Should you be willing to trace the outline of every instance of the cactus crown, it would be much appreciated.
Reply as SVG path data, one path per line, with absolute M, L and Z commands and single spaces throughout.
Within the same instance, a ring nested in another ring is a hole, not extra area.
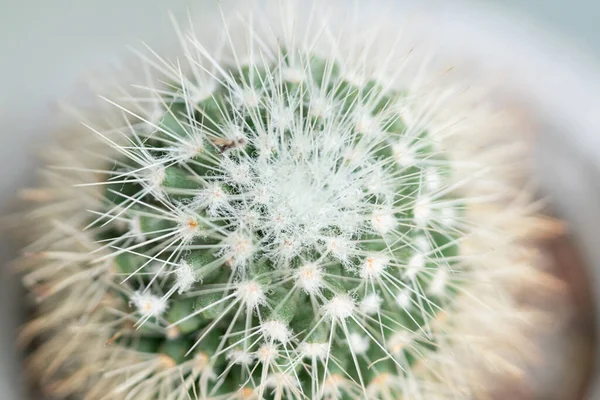
M 90 398 L 103 398 L 106 387 L 115 397 L 175 399 L 284 398 L 439 398 L 470 393 L 471 382 L 448 383 L 448 349 L 466 308 L 470 317 L 483 314 L 462 304 L 476 295 L 469 282 L 489 278 L 476 256 L 491 249 L 473 249 L 474 237 L 484 237 L 501 252 L 508 246 L 497 222 L 476 220 L 469 213 L 471 204 L 492 204 L 508 187 L 490 185 L 497 180 L 461 137 L 461 127 L 453 127 L 454 119 L 434 123 L 444 89 L 424 97 L 415 89 L 398 85 L 395 77 L 336 54 L 334 45 L 324 52 L 286 40 L 269 47 L 260 39 L 245 58 L 234 52 L 233 61 L 216 60 L 195 38 L 184 45 L 191 67 L 190 72 L 163 60 L 146 62 L 165 76 L 144 95 L 122 101 L 107 100 L 122 114 L 120 127 L 102 130 L 91 128 L 110 150 L 96 170 L 88 160 L 68 167 L 78 174 L 74 183 L 96 189 L 76 213 L 54 228 L 61 240 L 37 242 L 45 257 L 57 257 L 64 265 L 48 261 L 54 275 L 46 280 L 38 270 L 25 278 L 34 286 L 43 281 L 53 289 L 47 298 L 50 323 L 42 323 L 50 332 L 68 320 L 78 339 L 53 333 L 45 355 L 59 354 L 49 373 L 55 393 L 84 392 Z M 57 347 L 80 357 L 80 364 L 71 367 Z M 485 184 L 464 189 L 486 172 Z M 467 304 L 487 303 L 484 294 Z M 506 251 L 498 260 L 500 264 L 513 254 Z M 457 153 L 471 157 L 455 161 Z M 449 141 L 456 147 L 447 152 Z
M 161 114 L 154 123 L 143 116 L 133 115 L 130 140 L 105 183 L 105 206 L 89 227 L 96 227 L 116 261 L 115 277 L 130 284 L 123 294 L 136 321 L 135 342 L 152 352 L 164 353 L 179 364 L 200 356 L 218 378 L 205 389 L 210 393 L 236 390 L 240 385 L 258 389 L 268 398 L 266 386 L 275 385 L 274 392 L 304 393 L 316 398 L 333 389 L 327 383 L 336 379 L 347 381 L 358 394 L 383 374 L 399 375 L 421 358 L 419 354 L 435 347 L 430 325 L 441 312 L 442 302 L 451 302 L 453 290 L 449 280 L 458 251 L 457 228 L 460 200 L 451 198 L 448 163 L 426 128 L 407 129 L 400 111 L 411 95 L 389 88 L 370 77 L 346 76 L 336 60 L 280 48 L 273 63 L 252 63 L 238 67 L 224 66 L 218 83 L 199 99 L 189 94 L 204 87 L 189 89 L 186 84 L 172 83 L 169 95 L 160 97 Z M 128 347 L 132 338 L 125 336 L 118 341 Z

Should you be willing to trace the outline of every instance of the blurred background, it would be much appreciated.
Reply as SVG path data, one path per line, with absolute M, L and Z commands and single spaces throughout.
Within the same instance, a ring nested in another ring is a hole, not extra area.
M 216 0 L 0 0 L 0 141 L 0 210 L 5 214 L 17 189 L 32 181 L 35 167 L 34 151 L 43 151 L 56 109 L 56 100 L 68 97 L 82 86 L 88 75 L 106 69 L 131 56 L 127 46 L 138 46 L 141 40 L 159 50 L 174 42 L 174 34 L 167 12 L 171 10 L 177 19 L 184 19 L 188 8 L 202 11 L 203 7 L 214 7 Z M 580 165 L 563 165 L 572 175 L 554 175 L 554 181 L 574 185 L 575 197 L 582 201 L 579 208 L 590 211 L 577 214 L 568 212 L 573 206 L 558 199 L 557 205 L 577 225 L 600 218 L 596 211 L 600 201 L 600 190 L 590 193 L 590 182 L 600 182 L 594 172 L 600 165 L 600 85 L 600 2 L 596 0 L 481 0 L 470 2 L 426 2 L 442 23 L 438 28 L 452 30 L 457 35 L 445 37 L 450 43 L 479 52 L 484 63 L 503 63 L 521 74 L 514 78 L 523 82 L 524 92 L 533 93 L 538 111 L 552 136 L 578 144 L 563 160 L 577 158 L 577 154 L 586 153 L 587 160 Z M 0 282 L 0 400 L 21 399 L 19 365 L 12 342 L 21 305 L 16 302 L 20 288 L 13 279 L 4 278 Z M 591 269 L 595 271 L 593 248 L 596 240 L 581 229 L 579 236 Z M 0 241 L 0 259 L 4 263 L 15 255 L 5 239 Z M 562 160 L 555 154 L 544 159 L 556 166 Z M 548 146 L 556 151 L 561 147 L 560 141 Z M 565 134 L 565 127 L 577 131 L 577 135 Z M 497 47 L 506 52 L 499 56 Z M 578 184 L 573 176 L 583 179 Z

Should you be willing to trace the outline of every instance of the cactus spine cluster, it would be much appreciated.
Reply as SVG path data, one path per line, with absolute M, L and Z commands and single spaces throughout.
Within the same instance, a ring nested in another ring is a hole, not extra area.
M 60 167 L 46 173 L 45 186 L 27 194 L 46 203 L 32 215 L 47 222 L 27 249 L 25 282 L 40 299 L 39 314 L 25 329 L 23 337 L 42 339 L 30 362 L 46 391 L 58 397 L 76 395 L 92 399 L 423 399 L 468 398 L 479 392 L 484 383 L 474 381 L 479 369 L 468 364 L 478 357 L 514 369 L 502 352 L 518 341 L 519 322 L 504 283 L 534 277 L 532 251 L 516 242 L 515 224 L 524 232 L 535 226 L 529 202 L 509 180 L 515 159 L 508 156 L 502 143 L 488 150 L 489 137 L 508 128 L 474 103 L 457 114 L 448 113 L 445 105 L 461 95 L 458 88 L 400 82 L 401 61 L 389 55 L 373 66 L 365 46 L 331 34 L 327 20 L 313 37 L 296 37 L 291 28 L 277 40 L 248 28 L 244 45 L 236 47 L 226 31 L 228 55 L 210 52 L 193 36 L 184 39 L 185 56 L 175 62 L 146 57 L 145 64 L 155 71 L 142 94 L 106 99 L 117 115 L 102 127 L 89 124 L 71 142 L 53 151 L 52 163 Z M 392 54 L 395 48 L 383 47 L 375 51 Z

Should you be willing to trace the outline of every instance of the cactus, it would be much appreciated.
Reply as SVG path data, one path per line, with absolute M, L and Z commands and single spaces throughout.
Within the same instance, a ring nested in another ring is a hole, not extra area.
M 22 260 L 25 282 L 39 302 L 36 317 L 23 329 L 22 338 L 36 342 L 28 364 L 46 392 L 58 397 L 146 399 L 426 399 L 469 398 L 481 394 L 490 383 L 487 373 L 515 373 L 521 366 L 512 356 L 526 348 L 524 314 L 511 293 L 544 277 L 537 269 L 539 255 L 527 239 L 546 228 L 549 221 L 536 214 L 538 208 L 522 178 L 523 138 L 512 133 L 520 126 L 477 93 L 471 96 L 460 83 L 401 78 L 405 54 L 370 37 L 370 47 L 346 35 L 334 36 L 329 20 L 305 38 L 286 25 L 277 41 L 247 26 L 243 46 L 236 44 L 228 28 L 220 53 L 208 50 L 194 34 L 182 39 L 184 55 L 176 62 L 144 55 L 145 71 L 153 70 L 140 93 L 105 97 L 110 109 L 46 154 L 54 168 L 45 171 L 42 187 L 25 192 L 28 198 L 44 203 L 31 213 L 26 224 L 32 240 Z M 387 55 L 372 62 L 368 54 L 373 50 Z

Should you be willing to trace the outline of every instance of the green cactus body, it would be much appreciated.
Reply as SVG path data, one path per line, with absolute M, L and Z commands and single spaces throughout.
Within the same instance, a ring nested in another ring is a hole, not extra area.
M 472 297 L 470 280 L 480 279 L 480 252 L 462 248 L 465 241 L 502 228 L 494 221 L 483 227 L 468 214 L 472 203 L 494 205 L 498 192 L 469 187 L 477 173 L 466 179 L 455 172 L 465 163 L 475 171 L 485 168 L 478 157 L 454 162 L 456 150 L 468 153 L 470 147 L 456 139 L 457 149 L 446 150 L 450 140 L 432 122 L 427 105 L 418 110 L 414 105 L 432 100 L 356 64 L 354 71 L 341 57 L 287 43 L 252 53 L 251 61 L 192 63 L 194 72 L 212 70 L 206 82 L 169 64 L 163 87 L 151 91 L 152 114 L 111 101 L 127 120 L 120 128 L 95 133 L 110 147 L 102 180 L 74 182 L 102 188 L 72 226 L 84 231 L 89 244 L 76 252 L 78 235 L 62 232 L 66 244 L 49 245 L 86 255 L 55 274 L 56 282 L 67 274 L 80 273 L 70 287 L 50 296 L 48 309 L 59 310 L 81 295 L 86 309 L 72 308 L 60 322 L 83 318 L 92 322 L 77 332 L 97 339 L 69 353 L 83 364 L 64 365 L 47 375 L 55 394 L 72 393 L 96 398 L 159 399 L 264 399 L 444 398 L 470 396 L 470 385 L 460 382 L 448 383 L 448 371 L 438 366 L 451 359 L 446 348 L 453 339 L 464 299 Z M 77 380 L 73 371 L 79 369 L 86 379 Z M 472 302 L 486 303 L 485 296 Z M 92 367 L 84 368 L 86 356 Z
M 184 87 L 175 88 L 175 94 L 164 99 L 164 116 L 142 136 L 138 121 L 132 121 L 134 147 L 114 171 L 119 188 L 109 184 L 102 216 L 91 223 L 100 231 L 109 230 L 119 273 L 133 291 L 130 310 L 142 328 L 149 321 L 157 329 L 139 329 L 130 333 L 143 341 L 151 338 L 161 343 L 151 349 L 182 363 L 199 355 L 212 354 L 208 366 L 220 378 L 207 387 L 209 393 L 217 385 L 234 391 L 240 385 L 261 391 L 267 399 L 282 391 L 318 397 L 336 389 L 313 383 L 338 371 L 339 377 L 358 394 L 385 372 L 402 378 L 421 353 L 435 347 L 427 324 L 441 313 L 442 300 L 451 305 L 453 292 L 448 283 L 459 245 L 459 232 L 451 227 L 459 218 L 459 203 L 448 194 L 437 195 L 435 188 L 447 185 L 444 160 L 426 129 L 408 132 L 399 113 L 407 95 L 370 80 L 360 87 L 343 78 L 335 61 L 310 54 L 296 53 L 296 65 L 282 48 L 275 64 L 225 67 L 230 75 L 206 98 L 191 104 Z M 235 102 L 238 91 L 258 90 L 256 102 Z M 428 199 L 436 195 L 444 208 L 427 205 Z M 279 374 L 282 387 L 264 387 Z M 265 360 L 258 355 L 267 346 L 274 354 Z M 315 97 L 326 99 L 322 109 L 315 110 Z M 128 223 L 119 228 L 112 217 L 117 215 Z M 154 159 L 159 166 L 149 173 L 148 159 Z M 196 144 L 197 153 L 182 151 L 191 143 Z M 129 205 L 123 213 L 115 207 Z

